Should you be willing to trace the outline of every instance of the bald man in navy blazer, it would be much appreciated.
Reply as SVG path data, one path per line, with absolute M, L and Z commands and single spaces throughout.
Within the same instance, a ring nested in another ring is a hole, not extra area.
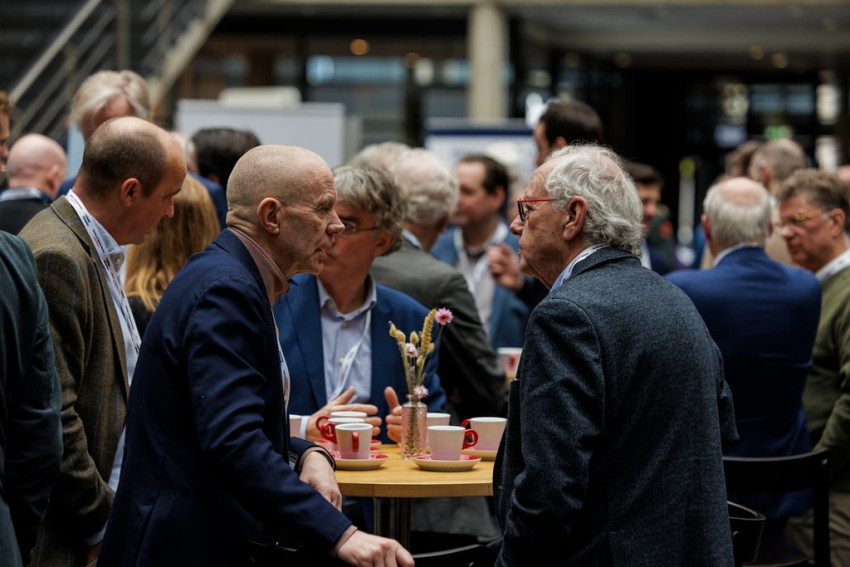
M 812 361 L 812 351 L 821 309 L 821 288 L 815 276 L 806 270 L 785 266 L 769 258 L 764 247 L 771 229 L 771 206 L 767 191 L 758 183 L 742 177 L 722 182 L 709 190 L 704 202 L 702 225 L 716 265 L 709 270 L 671 272 L 666 276 L 692 299 L 723 354 L 725 375 L 734 397 L 740 442 L 726 450 L 727 455 L 747 457 L 779 457 L 809 452 L 811 448 L 802 401 L 802 393 Z M 779 530 L 788 516 L 805 513 L 811 503 L 806 491 L 786 494 L 737 494 L 729 498 L 765 514 Z

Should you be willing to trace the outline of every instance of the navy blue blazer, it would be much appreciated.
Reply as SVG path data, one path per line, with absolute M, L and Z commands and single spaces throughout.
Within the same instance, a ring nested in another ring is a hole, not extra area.
M 495 351 L 501 347 L 521 347 L 524 341 L 527 322 L 532 308 L 513 292 L 497 284 L 494 291 L 493 304 L 489 323 L 488 334 L 491 345 Z M 447 230 L 437 241 L 430 251 L 434 257 L 452 266 L 457 266 L 458 257 L 457 250 L 454 245 L 454 234 L 459 228 L 454 227 Z M 519 237 L 509 232 L 504 242 L 516 252 L 519 247 Z M 526 286 L 533 285 L 537 281 L 533 278 L 527 278 Z
M 629 253 L 611 247 L 599 250 L 575 266 L 571 278 L 541 301 L 532 313 L 516 380 L 511 383 L 507 426 L 494 469 L 494 497 L 503 535 L 496 566 L 503 567 L 519 565 L 576 566 L 662 565 L 732 567 L 733 558 L 722 463 L 722 442 L 736 440 L 730 393 L 723 379 L 720 353 L 689 298 Z
M 292 379 L 289 409 L 294 414 L 311 415 L 328 403 L 325 385 L 323 345 L 317 279 L 311 275 L 297 275 L 290 280 L 291 288 L 274 307 L 274 313 L 279 325 L 280 342 Z M 428 309 L 401 292 L 376 284 L 376 304 L 373 308 L 371 326 L 372 366 L 372 383 L 369 403 L 378 407 L 378 415 L 383 418 L 389 412 L 384 393 L 385 386 L 392 386 L 403 403 L 407 391 L 403 364 L 396 340 L 389 336 L 389 321 L 408 336 L 412 330 L 420 331 Z M 439 348 L 436 348 L 427 368 L 424 383 L 430 394 L 424 401 L 432 412 L 442 411 L 446 400 L 437 375 Z M 390 441 L 382 429 L 381 439 L 385 442 Z
M 682 289 L 693 301 L 723 354 L 726 379 L 733 393 L 740 442 L 726 451 L 727 455 L 750 457 L 776 457 L 808 452 L 811 448 L 801 398 L 812 356 L 812 350 L 820 314 L 821 300 L 820 286 L 814 275 L 805 270 L 785 266 L 769 258 L 761 247 L 747 247 L 732 251 L 712 269 L 679 271 L 668 274 L 667 278 Z M 791 496 L 773 495 L 756 496 L 734 495 L 735 501 L 758 510 L 771 518 L 804 513 L 808 508 L 808 496 L 803 492 Z
M 330 549 L 351 522 L 310 486 L 302 482 L 290 464 L 312 444 L 300 439 L 290 439 L 284 402 L 279 352 L 272 313 L 259 270 L 241 241 L 229 230 L 225 230 L 201 253 L 193 256 L 168 287 L 145 333 L 128 403 L 125 454 L 120 481 L 98 564 L 107 567 L 118 565 L 173 567 L 191 565 L 222 566 L 247 564 L 243 548 L 247 540 L 269 541 L 285 532 L 292 538 L 322 549 Z

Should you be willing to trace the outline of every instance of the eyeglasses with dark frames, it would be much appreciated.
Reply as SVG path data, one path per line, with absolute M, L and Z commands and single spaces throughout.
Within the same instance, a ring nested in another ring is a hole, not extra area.
M 521 222 L 525 223 L 528 213 L 528 212 L 524 206 L 525 203 L 536 202 L 551 202 L 556 201 L 559 199 L 551 198 L 539 198 L 535 199 L 521 199 L 516 201 L 518 209 L 518 215 Z
M 376 230 L 380 230 L 381 227 L 377 226 L 369 227 L 359 227 L 353 224 L 346 221 L 342 221 L 344 228 L 341 234 L 345 236 L 351 236 L 355 235 L 360 232 L 372 231 Z

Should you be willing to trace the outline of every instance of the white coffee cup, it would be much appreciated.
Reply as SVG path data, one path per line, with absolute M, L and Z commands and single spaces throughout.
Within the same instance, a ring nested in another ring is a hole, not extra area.
M 426 422 L 428 427 L 432 426 L 441 425 L 449 425 L 451 416 L 447 413 L 432 412 L 428 412 L 426 418 Z M 429 443 L 428 440 L 427 427 L 426 430 L 426 447 Z
M 522 348 L 506 347 L 501 347 L 497 349 L 497 353 L 505 371 L 508 381 L 515 379 L 522 351 Z
M 336 443 L 340 454 L 340 458 L 345 459 L 370 459 L 370 451 L 372 427 L 369 423 L 344 423 L 335 426 Z
M 360 411 L 334 411 L 330 413 L 330 418 L 358 418 L 365 421 L 367 417 L 367 413 Z
M 476 450 L 485 451 L 492 451 L 498 449 L 506 423 L 506 418 L 500 417 L 477 417 L 464 420 L 462 426 L 468 426 L 473 429 L 478 433 L 478 441 L 475 447 Z
M 338 446 L 334 441 L 332 435 L 333 430 L 328 427 L 331 423 L 335 426 L 346 424 L 361 424 L 365 423 L 365 419 L 356 417 L 332 417 L 320 416 L 315 423 L 317 427 L 324 438 L 331 442 L 331 450 L 337 450 Z M 371 428 L 371 424 L 367 424 Z
M 473 430 L 458 426 L 441 425 L 437 426 L 428 426 L 427 430 L 430 441 L 431 457 L 434 460 L 459 460 L 463 449 L 471 447 L 475 445 L 477 441 L 477 433 Z
M 289 414 L 290 437 L 301 437 L 301 426 L 303 417 L 300 415 L 293 414 Z

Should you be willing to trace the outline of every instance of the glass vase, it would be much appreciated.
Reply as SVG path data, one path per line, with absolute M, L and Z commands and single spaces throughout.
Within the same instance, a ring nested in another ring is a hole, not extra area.
M 408 395 L 408 401 L 402 405 L 402 426 L 400 448 L 402 460 L 411 460 L 415 455 L 424 454 L 426 446 L 425 441 L 427 422 L 427 406 L 414 396 Z

